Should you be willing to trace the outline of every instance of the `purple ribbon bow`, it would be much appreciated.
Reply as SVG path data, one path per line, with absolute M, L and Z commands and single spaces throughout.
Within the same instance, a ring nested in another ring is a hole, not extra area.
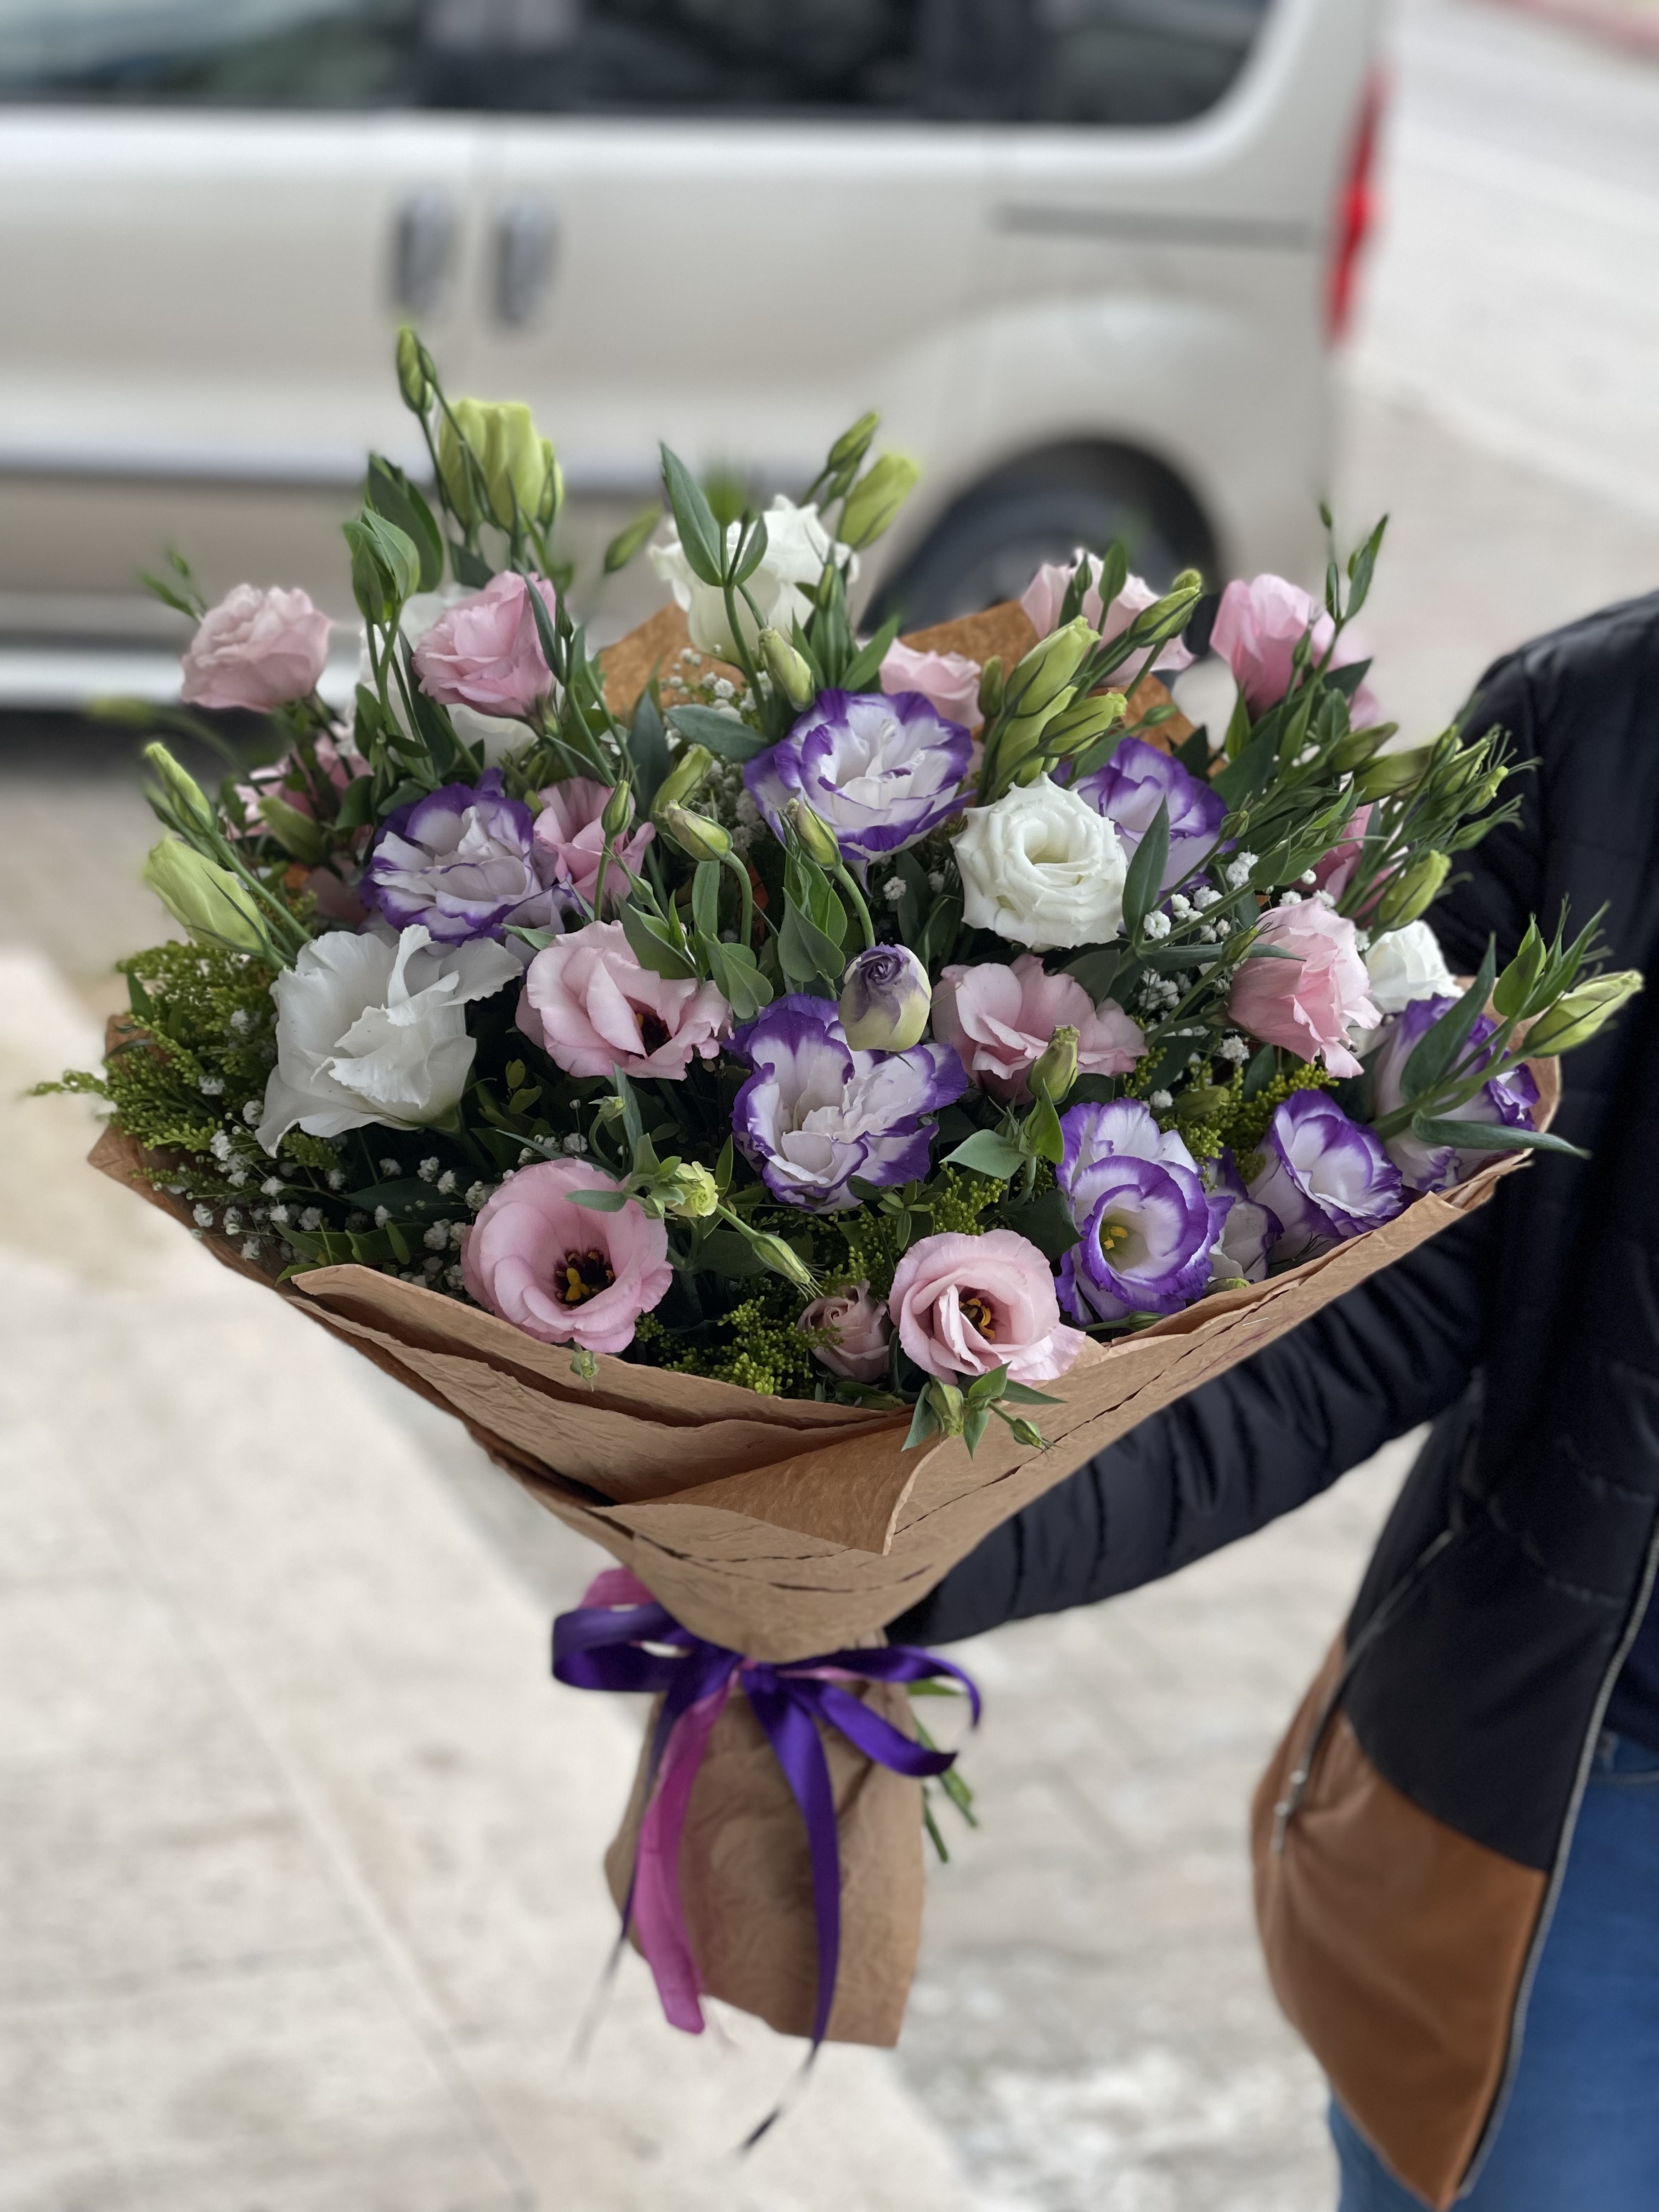
M 660 1693 L 663 1699 L 649 1753 L 645 1811 L 622 1927 L 635 1926 L 670 2023 L 690 2033 L 702 2033 L 702 1986 L 686 1927 L 678 1879 L 679 1850 L 692 1788 L 712 1730 L 734 1685 L 739 1682 L 770 1742 L 806 1826 L 819 1961 L 809 2062 L 826 2033 L 839 1964 L 841 1881 L 836 1809 L 828 1765 L 816 1723 L 836 1728 L 872 1761 L 911 1778 L 937 1775 L 952 1765 L 956 1753 L 925 1750 L 842 1685 L 857 1680 L 904 1682 L 949 1676 L 963 1685 L 977 1724 L 981 1709 L 977 1688 L 959 1668 L 918 1647 L 897 1646 L 844 1650 L 783 1665 L 757 1660 L 700 1638 L 678 1623 L 628 1570 L 612 1568 L 594 1578 L 580 1608 L 555 1619 L 552 1673 L 574 1688 Z

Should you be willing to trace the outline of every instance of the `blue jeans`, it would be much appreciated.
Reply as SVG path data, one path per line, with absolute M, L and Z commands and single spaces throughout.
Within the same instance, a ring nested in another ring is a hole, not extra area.
M 1492 2151 L 1472 2191 L 1459 2203 L 1468 2212 L 1653 2212 L 1659 2204 L 1659 1752 L 1606 1734 L 1600 1742 L 1528 2009 L 1522 2058 Z M 1421 2200 L 1391 2177 L 1334 2102 L 1329 2118 L 1342 2177 L 1339 2212 L 1422 2212 Z

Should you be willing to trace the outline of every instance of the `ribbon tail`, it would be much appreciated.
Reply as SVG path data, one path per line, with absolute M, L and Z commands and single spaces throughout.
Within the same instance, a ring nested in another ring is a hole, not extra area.
M 825 2038 L 836 1986 L 840 1947 L 841 1874 L 836 1808 L 827 1759 L 811 1711 L 797 1698 L 793 1686 L 780 1682 L 775 1688 L 752 1680 L 744 1686 L 806 1824 L 817 1949 L 817 1972 L 811 2039 L 815 2049 Z
M 679 1873 L 680 1850 L 692 1790 L 711 1734 L 730 1694 L 730 1674 L 679 1716 L 669 1735 L 641 1822 L 627 1910 L 656 1984 L 665 2014 L 671 2024 L 688 2033 L 701 2033 L 706 2026 L 700 2002 L 701 1982 L 685 1923 Z

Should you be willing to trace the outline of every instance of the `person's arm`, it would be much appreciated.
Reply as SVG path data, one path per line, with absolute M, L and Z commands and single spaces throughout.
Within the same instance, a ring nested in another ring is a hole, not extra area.
M 993 1533 L 924 1599 L 888 1626 L 889 1637 L 905 1643 L 951 1642 L 1015 1620 L 1095 1602 L 1168 1574 L 1293 1510 L 1389 1441 L 1450 1407 L 1464 1392 L 1480 1355 L 1484 1213 L 1445 1232 L 1304 1322 L 1285 1338 L 1152 1418 Z

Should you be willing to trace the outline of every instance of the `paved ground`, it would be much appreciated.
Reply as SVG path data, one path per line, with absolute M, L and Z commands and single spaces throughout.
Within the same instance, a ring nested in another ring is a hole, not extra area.
M 478 1459 L 461 1437 L 78 1167 L 85 1121 L 71 1103 L 14 1104 L 21 1084 L 89 1052 L 108 960 L 152 927 L 135 868 L 150 831 L 115 756 L 45 724 L 0 744 L 0 2212 L 632 2212 L 635 2206 L 791 2212 L 1323 2212 L 1331 2197 L 1317 2075 L 1272 2009 L 1249 1931 L 1242 1822 L 1250 1782 L 1340 1616 L 1403 1462 L 1398 1453 L 1237 1552 L 1093 1614 L 1019 1626 L 969 1651 L 991 1704 L 970 1761 L 985 1823 L 932 1878 L 922 1969 L 900 2053 L 830 2052 L 810 2097 L 746 2166 L 722 2154 L 788 2072 L 794 2053 L 747 2021 L 697 2045 L 662 2028 L 631 1960 L 585 2074 L 565 2054 L 611 1934 L 596 1863 L 633 1766 L 635 1717 L 546 1680 L 545 1620 L 579 1589 L 589 1559 Z M 1401 15 L 1385 233 L 1353 355 L 1340 508 L 1357 524 L 1389 506 L 1395 537 L 1369 618 L 1389 706 L 1415 731 L 1444 720 L 1491 656 L 1547 625 L 1659 581 L 1658 73 L 1494 7 L 1422 0 Z

